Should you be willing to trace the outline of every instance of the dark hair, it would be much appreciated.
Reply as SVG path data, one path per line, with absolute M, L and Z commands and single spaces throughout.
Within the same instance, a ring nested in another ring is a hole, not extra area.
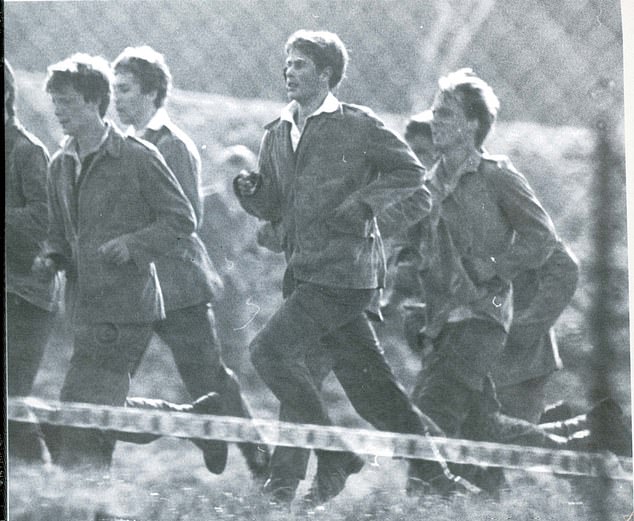
M 325 31 L 317 31 L 299 30 L 292 34 L 287 41 L 285 47 L 287 55 L 293 48 L 307 55 L 314 63 L 318 71 L 323 71 L 326 67 L 330 67 L 332 71 L 329 81 L 329 88 L 333 90 L 344 78 L 349 56 L 344 44 L 336 33 Z
M 172 78 L 170 72 L 163 55 L 147 45 L 138 47 L 128 47 L 117 57 L 113 63 L 113 68 L 115 72 L 126 72 L 133 75 L 139 84 L 142 93 L 157 92 L 154 102 L 155 108 L 160 108 L 164 103 L 171 85 Z
M 470 68 L 462 68 L 439 79 L 440 92 L 457 95 L 461 103 L 465 116 L 470 120 L 478 119 L 479 125 L 475 138 L 476 147 L 481 147 L 495 122 L 500 105 L 499 100 L 489 85 L 475 74 Z
M 97 102 L 100 116 L 104 118 L 110 102 L 112 77 L 108 62 L 101 57 L 80 53 L 76 53 L 70 57 L 48 67 L 45 88 L 48 93 L 59 92 L 65 88 L 70 87 L 83 96 L 84 102 Z
M 406 136 L 410 136 L 419 135 L 430 140 L 432 139 L 431 123 L 433 119 L 433 112 L 429 109 L 411 116 L 406 125 L 405 132 Z
M 5 110 L 8 116 L 11 117 L 15 116 L 17 90 L 15 76 L 11 66 L 8 61 L 4 58 L 4 91 L 6 99 L 5 104 Z

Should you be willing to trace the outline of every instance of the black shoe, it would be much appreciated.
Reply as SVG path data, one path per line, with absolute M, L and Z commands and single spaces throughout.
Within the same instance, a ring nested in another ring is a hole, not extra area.
M 262 444 L 246 443 L 240 443 L 238 446 L 254 479 L 263 483 L 266 481 L 269 474 L 269 468 L 271 456 L 268 446 Z
M 261 490 L 263 494 L 269 496 L 270 502 L 273 504 L 290 506 L 290 504 L 294 499 L 300 480 L 296 478 L 292 478 L 270 477 L 264 484 Z
M 587 416 L 587 423 L 590 434 L 591 443 L 599 450 L 607 450 L 619 456 L 632 457 L 632 432 L 630 422 L 625 418 L 619 405 L 612 399 L 608 398 L 601 401 L 591 409 Z
M 197 439 L 191 441 L 202 451 L 206 467 L 212 474 L 221 474 L 226 467 L 228 452 L 228 447 L 226 441 L 216 440 L 205 440 Z M 218 394 L 214 392 L 204 395 L 192 403 L 192 413 L 215 415 L 222 415 L 224 411 L 223 405 Z
M 558 402 L 548 405 L 541 414 L 538 423 L 541 424 L 564 421 L 573 417 L 573 414 L 570 405 L 563 401 L 558 401 Z
M 317 473 L 308 493 L 304 496 L 303 501 L 305 507 L 317 506 L 326 502 L 336 496 L 344 489 L 347 478 L 351 475 L 359 472 L 363 467 L 365 463 L 362 458 L 351 452 L 333 453 L 322 452 L 319 456 Z

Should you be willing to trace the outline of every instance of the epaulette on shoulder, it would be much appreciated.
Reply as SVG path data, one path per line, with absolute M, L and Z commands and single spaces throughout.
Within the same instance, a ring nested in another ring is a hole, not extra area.
M 38 138 L 33 134 L 27 130 L 23 128 L 20 129 L 20 134 L 30 143 L 38 147 L 45 148 L 45 147 L 41 140 Z
M 483 164 L 487 165 L 494 166 L 496 170 L 517 172 L 514 166 L 508 157 L 508 156 L 501 154 L 495 154 L 483 153 L 482 158 Z
M 139 145 L 145 149 L 154 152 L 159 152 L 155 145 L 135 135 L 128 134 L 124 136 L 124 140 L 129 140 L 137 145 Z
M 277 117 L 277 118 L 270 122 L 264 125 L 264 129 L 266 130 L 270 130 L 280 122 L 281 118 L 279 117 Z
M 346 110 L 377 119 L 378 117 L 374 111 L 370 108 L 366 106 L 362 105 L 346 103 L 341 103 L 344 108 L 344 112 Z

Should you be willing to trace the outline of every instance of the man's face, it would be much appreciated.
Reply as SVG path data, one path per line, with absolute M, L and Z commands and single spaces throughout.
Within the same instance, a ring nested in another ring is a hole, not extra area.
M 143 127 L 157 110 L 154 104 L 154 100 L 156 96 L 156 92 L 142 93 L 141 88 L 134 74 L 127 72 L 117 72 L 115 76 L 114 92 L 115 98 L 115 104 L 118 116 L 121 122 L 126 125 L 132 125 L 138 129 Z
M 289 100 L 295 100 L 301 105 L 306 105 L 323 94 L 324 80 L 326 83 L 328 78 L 324 79 L 324 75 L 320 75 L 313 61 L 305 54 L 295 49 L 291 49 L 287 56 L 285 66 L 285 74 L 287 95 Z
M 51 93 L 51 98 L 54 108 L 54 112 L 57 119 L 65 134 L 76 137 L 82 135 L 86 129 L 101 121 L 97 102 L 86 102 L 81 94 L 68 85 L 58 91 Z
M 478 124 L 477 120 L 468 120 L 465 115 L 461 101 L 458 96 L 441 92 L 437 92 L 432 106 L 433 118 L 431 125 L 433 142 L 434 146 L 441 152 L 445 152 L 452 148 L 473 147 L 475 142 L 475 134 Z
M 407 133 L 405 137 L 407 142 L 412 150 L 426 169 L 429 169 L 435 163 L 437 154 L 432 139 L 431 139 L 425 135 L 418 133 Z

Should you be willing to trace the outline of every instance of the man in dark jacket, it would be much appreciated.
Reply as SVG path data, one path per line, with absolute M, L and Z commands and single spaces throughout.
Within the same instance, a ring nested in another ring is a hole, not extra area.
M 46 181 L 49 157 L 45 146 L 22 126 L 17 118 L 15 106 L 17 90 L 15 76 L 9 64 L 5 59 L 4 68 L 5 171 L 5 223 L 7 388 L 9 396 L 25 396 L 30 395 L 53 323 L 59 296 L 59 278 L 53 275 L 40 281 L 31 272 L 31 266 L 46 235 L 47 212 Z M 36 461 L 44 458 L 43 445 L 40 435 L 35 426 L 8 421 L 8 447 L 10 456 L 26 460 Z
M 442 433 L 411 404 L 385 359 L 374 332 L 364 313 L 378 288 L 384 285 L 385 267 L 384 253 L 376 218 L 384 209 L 416 193 L 411 218 L 418 219 L 429 210 L 429 191 L 420 189 L 424 170 L 409 148 L 368 109 L 339 102 L 332 92 L 344 75 L 348 52 L 337 35 L 326 32 L 297 31 L 287 40 L 284 75 L 290 104 L 284 108 L 281 117 L 267 125 L 260 151 L 258 172 L 243 172 L 235 180 L 235 190 L 245 211 L 279 226 L 288 266 L 284 279 L 284 303 L 250 344 L 252 362 L 262 378 L 280 401 L 280 418 L 288 421 L 325 425 L 333 424 L 306 359 L 326 349 L 333 362 L 333 370 L 356 410 L 375 427 L 385 430 L 422 434 L 427 431 Z M 318 471 L 305 501 L 309 504 L 321 503 L 340 493 L 348 476 L 361 470 L 364 461 L 354 454 L 318 450 Z M 293 458 L 297 452 L 278 449 L 273 456 L 271 475 L 264 488 L 280 501 L 291 501 L 300 480 L 304 478 L 305 465 Z M 416 462 L 441 482 L 448 481 L 440 465 L 434 462 Z
M 224 405 L 224 413 L 233 416 L 251 418 L 250 412 L 235 375 L 223 362 L 211 303 L 215 291 L 222 283 L 197 233 L 193 233 L 155 261 L 165 304 L 166 318 L 155 323 L 155 330 L 161 339 L 170 347 L 178 370 L 192 398 L 196 399 L 211 392 L 217 392 Z M 112 63 L 115 74 L 115 102 L 119 117 L 124 124 L 132 126 L 137 136 L 155 145 L 176 177 L 193 208 L 197 219 L 197 232 L 201 228 L 203 217 L 203 199 L 201 189 L 201 160 L 195 144 L 184 132 L 171 121 L 164 106 L 171 83 L 171 75 L 162 55 L 148 46 L 126 49 Z M 241 442 L 239 446 L 254 476 L 264 476 L 268 469 L 267 448 Z M 226 443 L 223 455 L 218 458 L 226 460 Z M 220 464 L 214 471 L 222 470 Z
M 186 240 L 195 229 L 196 219 L 192 208 L 176 179 L 154 146 L 135 138 L 125 137 L 104 119 L 111 95 L 111 75 L 108 63 L 99 57 L 77 54 L 49 67 L 45 88 L 51 97 L 57 119 L 68 138 L 51 161 L 48 180 L 49 222 L 47 237 L 42 253 L 35 259 L 33 269 L 43 277 L 64 269 L 67 279 L 67 311 L 73 327 L 73 355 L 61 391 L 61 400 L 123 406 L 129 387 L 130 374 L 146 350 L 153 331 L 153 323 L 165 316 L 163 300 L 153 261 L 171 249 L 180 240 Z M 105 434 L 97 431 L 67 428 L 63 430 L 58 462 L 65 467 L 86 466 L 93 469 L 108 468 L 115 443 Z

